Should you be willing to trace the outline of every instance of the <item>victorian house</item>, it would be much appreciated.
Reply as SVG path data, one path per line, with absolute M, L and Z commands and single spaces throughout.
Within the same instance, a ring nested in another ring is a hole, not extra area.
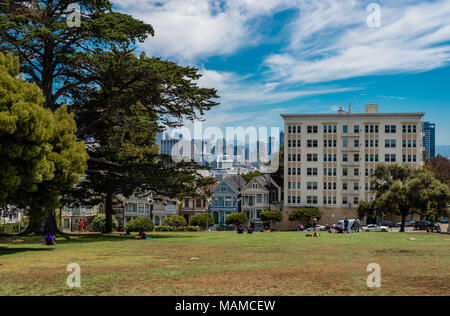
M 152 212 L 154 224 L 157 226 L 162 226 L 165 219 L 171 216 L 179 215 L 179 212 L 181 207 L 181 203 L 176 199 L 172 199 L 167 197 L 161 196 L 154 196 L 152 203 Z
M 253 226 L 255 230 L 264 230 L 263 223 L 260 218 L 260 213 L 264 211 L 281 211 L 282 204 L 281 201 L 281 197 L 282 193 L 281 188 L 269 175 L 264 175 L 255 177 L 248 182 L 241 190 L 242 208 L 242 212 L 247 215 L 248 221 L 247 225 Z
M 246 184 L 246 181 L 239 175 L 233 175 L 224 178 L 213 188 L 212 193 L 210 212 L 213 216 L 216 224 L 215 227 L 223 227 L 225 224 L 225 220 L 227 215 L 235 213 L 240 212 L 240 205 L 239 201 L 242 190 Z
M 125 228 L 128 221 L 136 219 L 142 217 L 152 218 L 151 208 L 153 201 L 150 194 L 142 195 L 138 193 L 134 193 L 132 196 L 124 198 L 123 202 L 124 208 L 123 224 L 123 228 Z

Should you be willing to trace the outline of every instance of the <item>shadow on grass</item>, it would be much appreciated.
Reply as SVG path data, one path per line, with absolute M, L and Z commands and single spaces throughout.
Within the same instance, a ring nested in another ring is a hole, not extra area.
M 65 235 L 57 236 L 57 240 L 59 244 L 72 243 L 82 243 L 105 242 L 120 242 L 128 240 L 137 240 L 138 235 L 134 234 L 129 236 L 124 235 L 112 234 L 107 234 L 103 235 L 99 234 L 97 235 Z M 196 238 L 198 237 L 192 234 L 190 235 L 173 234 L 167 233 L 169 234 L 146 234 L 153 239 L 168 239 L 179 238 L 183 239 L 188 238 Z
M 120 242 L 128 240 L 137 240 L 137 234 L 135 234 L 128 236 L 116 234 L 81 234 L 79 235 L 75 234 L 59 234 L 56 236 L 57 244 L 83 243 L 106 242 Z M 4 237 L 0 237 L 0 244 L 9 245 L 32 244 L 42 244 L 43 240 L 43 236 L 28 236 L 6 237 L 2 236 Z M 146 235 L 154 239 L 178 239 L 195 238 L 200 237 L 194 234 L 163 233 L 159 234 L 150 234 Z
M 0 247 L 0 257 L 6 255 L 10 255 L 23 252 L 36 252 L 47 251 L 51 251 L 55 248 L 8 248 Z

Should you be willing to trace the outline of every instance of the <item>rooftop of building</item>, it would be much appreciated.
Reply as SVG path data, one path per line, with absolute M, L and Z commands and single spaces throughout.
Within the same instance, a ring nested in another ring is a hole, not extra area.
M 285 119 L 288 118 L 314 118 L 318 117 L 325 118 L 339 118 L 343 117 L 347 118 L 352 117 L 357 117 L 362 118 L 366 117 L 370 118 L 377 117 L 412 117 L 422 118 L 426 113 L 424 112 L 397 113 L 380 113 L 378 110 L 378 104 L 374 104 L 373 102 L 365 105 L 365 113 L 353 113 L 352 110 L 351 103 L 347 112 L 343 110 L 343 107 L 339 107 L 339 110 L 335 113 L 322 113 L 314 114 L 310 113 L 306 114 L 281 114 L 281 117 Z

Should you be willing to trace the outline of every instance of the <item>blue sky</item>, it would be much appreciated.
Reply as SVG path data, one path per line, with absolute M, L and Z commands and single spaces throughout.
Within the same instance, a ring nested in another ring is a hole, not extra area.
M 350 101 L 354 112 L 364 110 L 364 104 L 372 101 L 379 104 L 381 112 L 426 112 L 426 119 L 437 123 L 437 145 L 450 145 L 450 0 L 419 1 L 293 0 L 134 0 L 112 0 L 117 9 L 153 25 L 156 35 L 139 47 L 150 55 L 157 56 L 198 67 L 202 73 L 201 85 L 218 89 L 221 96 L 221 104 L 206 115 L 205 125 L 222 127 L 233 126 L 282 126 L 281 113 L 323 113 L 334 112 L 340 106 L 347 108 Z M 374 1 L 380 8 L 381 27 L 369 27 L 367 21 L 372 12 L 367 12 L 367 6 Z

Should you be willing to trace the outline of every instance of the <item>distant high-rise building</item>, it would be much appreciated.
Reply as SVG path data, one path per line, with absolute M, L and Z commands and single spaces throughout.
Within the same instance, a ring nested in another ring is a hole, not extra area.
M 160 150 L 160 154 L 165 155 L 171 155 L 173 147 L 181 140 L 178 139 L 162 139 L 161 142 L 161 144 L 159 148 Z
M 284 144 L 284 132 L 282 129 L 280 132 L 280 149 Z
M 267 152 L 265 143 L 261 141 L 257 141 L 257 166 L 258 168 L 262 168 L 264 165 L 264 164 L 268 162 Z
M 423 124 L 424 139 L 423 137 L 423 144 L 425 148 L 425 158 L 427 159 L 431 159 L 435 157 L 435 123 L 425 122 Z

